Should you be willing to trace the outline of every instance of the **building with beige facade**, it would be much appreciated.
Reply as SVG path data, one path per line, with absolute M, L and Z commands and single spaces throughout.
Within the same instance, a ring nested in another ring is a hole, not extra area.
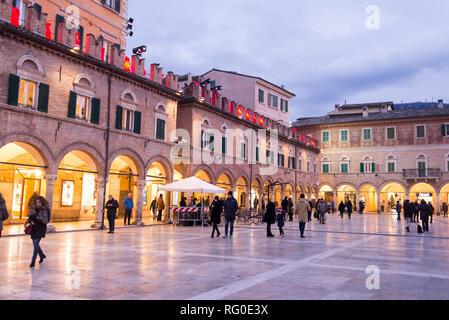
M 298 119 L 294 125 L 301 131 L 320 137 L 319 178 L 320 183 L 319 190 L 320 196 L 337 204 L 341 201 L 349 199 L 358 206 L 360 200 L 364 201 L 368 212 L 388 213 L 394 211 L 396 201 L 408 199 L 413 201 L 423 199 L 433 204 L 438 212 L 443 202 L 448 203 L 449 187 L 449 108 L 440 100 L 437 107 L 416 109 L 408 108 L 396 109 L 393 102 L 387 102 L 336 106 L 327 116 Z

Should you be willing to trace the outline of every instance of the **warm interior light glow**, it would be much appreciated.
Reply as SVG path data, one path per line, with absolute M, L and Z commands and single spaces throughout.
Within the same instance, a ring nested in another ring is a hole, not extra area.
M 131 70 L 131 66 L 130 59 L 129 57 L 125 57 L 124 66 L 124 70 L 128 71 L 129 73 Z
M 249 110 L 246 110 L 245 112 L 245 116 L 246 120 L 248 120 L 249 122 L 251 115 L 251 114 Z
M 243 114 L 243 108 L 240 104 L 237 108 L 237 112 L 238 116 L 242 116 Z
M 261 115 L 259 118 L 259 125 L 263 127 L 264 125 L 264 119 Z

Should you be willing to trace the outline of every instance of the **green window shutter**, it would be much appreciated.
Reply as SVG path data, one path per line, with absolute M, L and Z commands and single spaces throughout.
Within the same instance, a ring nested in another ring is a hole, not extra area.
M 284 101 L 281 97 L 281 111 L 285 110 L 284 109 Z
M 79 26 L 78 33 L 79 31 L 80 41 L 80 52 L 84 51 L 83 50 L 83 46 L 84 34 L 84 28 L 81 26 Z
M 9 79 L 8 102 L 8 105 L 17 106 L 18 106 L 18 99 L 19 93 L 20 79 L 21 78 L 16 75 L 12 74 L 10 74 Z
M 12 1 L 12 6 L 16 8 L 17 6 L 17 1 L 15 0 Z M 3 2 L 3 1 L 2 0 L 2 2 Z
M 71 91 L 70 94 L 68 108 L 68 117 L 74 119 L 76 118 L 76 111 L 77 95 L 75 92 Z
M 135 111 L 134 114 L 134 130 L 133 130 L 135 134 L 141 134 L 141 119 L 142 115 L 141 112 L 137 111 Z
M 100 107 L 101 103 L 100 99 L 94 98 L 92 98 L 91 105 L 91 123 L 94 124 L 99 124 L 100 116 Z
M 45 113 L 48 113 L 49 92 L 49 88 L 50 88 L 48 84 L 40 83 L 39 86 L 38 106 L 38 111 Z
M 119 13 L 120 13 L 121 1 L 119 0 L 115 0 L 115 10 Z
M 285 101 L 285 112 L 288 112 L 289 111 L 288 107 L 289 109 L 288 102 L 289 101 Z
M 41 18 L 42 8 L 42 6 L 37 3 L 34 3 L 34 6 L 37 12 L 39 20 Z
M 215 136 L 211 135 L 209 137 L 209 149 L 210 151 L 214 151 L 214 141 L 215 143 L 214 137 Z
M 360 166 L 360 172 L 363 173 L 364 173 L 365 170 L 363 169 L 365 169 L 364 164 L 365 163 L 361 163 Z
M 222 139 L 222 154 L 224 154 L 224 156 L 227 152 L 227 138 L 223 136 Z
M 442 127 L 442 136 L 445 137 L 448 135 L 447 128 L 446 124 L 442 124 L 441 129 Z
M 372 163 L 371 166 L 371 170 L 373 174 L 375 171 L 375 163 Z
M 293 157 L 292 159 L 293 163 L 293 169 L 297 170 L 296 169 L 296 158 Z
M 122 107 L 118 105 L 116 109 L 116 127 L 114 127 L 118 130 L 122 130 L 123 111 L 123 107 Z
M 156 130 L 156 139 L 161 140 L 165 140 L 165 121 L 161 119 L 157 119 Z
M 201 149 L 203 149 L 205 145 L 204 139 L 204 135 L 205 133 L 202 129 L 201 134 L 201 142 L 200 146 L 201 144 Z

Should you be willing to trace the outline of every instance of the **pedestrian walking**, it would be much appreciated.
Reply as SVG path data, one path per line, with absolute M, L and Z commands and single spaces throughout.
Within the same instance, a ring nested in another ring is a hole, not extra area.
M 124 225 L 126 225 L 128 220 L 128 225 L 131 225 L 130 220 L 131 220 L 132 212 L 134 205 L 131 192 L 130 192 L 126 198 L 125 197 L 124 204 L 125 210 Z
M 109 227 L 109 234 L 114 234 L 115 230 L 115 222 L 117 214 L 117 209 L 119 208 L 119 204 L 118 201 L 113 198 L 112 195 L 109 195 L 108 200 L 105 207 L 107 211 L 107 216 Z
M 151 210 L 153 215 L 153 222 L 157 217 L 157 195 L 152 201 L 150 207 Z
M 343 201 L 341 201 L 341 203 L 339 205 L 338 209 L 340 213 L 341 219 L 345 218 L 344 217 L 344 215 L 346 208 L 346 207 Z
M 401 218 L 402 206 L 400 202 L 401 201 L 397 201 L 396 206 L 397 217 L 397 221 L 401 221 Z
M 25 227 L 27 228 L 31 227 L 30 235 L 33 242 L 33 246 L 34 248 L 30 268 L 34 268 L 38 254 L 40 258 L 39 263 L 42 264 L 47 257 L 40 246 L 40 243 L 43 238 L 45 238 L 47 230 L 47 225 L 50 221 L 51 215 L 48 202 L 43 197 L 39 196 L 35 200 L 32 208 L 29 213 L 28 219 L 25 223 Z
M 289 198 L 288 201 L 288 211 L 289 221 L 293 221 L 293 209 L 294 205 L 293 202 L 291 198 Z
M 285 235 L 283 228 L 285 224 L 284 217 L 281 211 L 278 211 L 278 213 L 276 219 L 277 221 L 280 234 L 281 237 L 284 237 Z M 290 221 L 292 221 L 291 219 Z
M 431 202 L 428 203 L 429 208 L 430 222 L 430 224 L 433 224 L 433 217 L 435 213 L 435 210 Z
M 448 215 L 448 210 L 449 208 L 447 203 L 445 201 L 442 205 L 442 207 L 443 217 L 447 217 Z
M 307 219 L 308 221 L 306 222 L 312 222 L 312 211 L 313 205 L 311 201 L 310 200 L 306 200 L 308 203 L 310 208 L 307 213 L 307 217 L 309 219 Z
M 224 205 L 225 228 L 225 233 L 224 238 L 231 238 L 233 237 L 234 225 L 236 217 L 236 214 L 238 210 L 238 205 L 237 201 L 233 196 L 233 192 L 231 191 L 229 192 L 228 193 L 228 198 L 225 200 Z
M 9 217 L 9 213 L 8 213 L 5 200 L 2 194 L 0 192 L 0 237 L 1 239 L 3 228 L 3 222 L 7 220 Z
M 162 221 L 162 213 L 164 209 L 165 211 L 165 203 L 162 194 L 161 193 L 157 202 L 158 216 L 157 221 Z
M 420 205 L 419 208 L 419 209 L 421 220 L 423 224 L 422 228 L 424 233 L 429 232 L 429 223 L 430 209 L 428 205 L 425 200 L 422 200 Z
M 286 219 L 288 211 L 289 202 L 288 201 L 288 197 L 285 197 L 283 201 L 282 199 L 281 205 L 283 216 L 284 214 L 284 219 Z
M 351 220 L 351 216 L 353 211 L 353 206 L 351 201 L 349 200 L 347 200 L 346 205 L 346 212 L 347 210 L 349 220 Z
M 359 211 L 360 215 L 364 215 L 363 214 L 365 207 L 365 202 L 361 200 L 359 202 Z
M 413 204 L 414 213 L 413 217 L 412 222 L 417 223 L 419 222 L 419 204 L 417 199 Z
M 319 219 L 319 223 L 321 224 L 325 224 L 325 219 L 324 217 L 326 213 L 327 209 L 325 202 L 321 199 L 319 199 L 317 204 L 317 208 Z
M 305 238 L 304 234 L 307 221 L 308 221 L 308 212 L 312 210 L 311 209 L 309 202 L 305 199 L 305 195 L 301 194 L 298 202 L 295 208 L 295 215 L 298 216 L 300 233 L 301 234 L 301 238 Z
M 405 200 L 404 205 L 404 209 L 403 207 L 404 213 L 404 218 L 406 222 L 406 229 L 409 234 L 410 232 L 410 228 L 414 212 L 414 204 L 409 201 L 410 200 Z
M 211 221 L 213 225 L 213 229 L 212 233 L 211 238 L 214 238 L 216 230 L 217 236 L 219 238 L 221 234 L 218 228 L 218 226 L 221 222 L 221 215 L 223 211 L 223 204 L 220 200 L 218 196 L 217 195 L 210 206 L 211 220 Z
M 271 238 L 275 236 L 271 233 L 271 225 L 275 223 L 276 219 L 276 208 L 278 204 L 271 201 L 268 202 L 268 203 L 266 212 L 263 218 L 263 222 L 267 223 L 267 237 Z M 281 210 L 282 220 L 284 220 L 284 214 Z

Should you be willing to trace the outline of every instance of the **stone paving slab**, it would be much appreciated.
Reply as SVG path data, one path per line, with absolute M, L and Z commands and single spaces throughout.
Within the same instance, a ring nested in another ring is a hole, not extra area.
M 264 225 L 238 225 L 233 239 L 210 239 L 211 228 L 162 226 L 147 228 L 119 229 L 114 236 L 98 231 L 52 234 L 42 241 L 42 246 L 48 257 L 44 264 L 31 271 L 29 265 L 32 249 L 31 240 L 27 237 L 0 238 L 0 299 L 16 300 L 21 299 L 114 299 L 129 300 L 152 299 L 159 300 L 184 299 L 188 300 L 205 299 L 295 300 L 304 299 L 449 299 L 449 249 L 449 226 L 443 218 L 436 217 L 430 233 L 424 236 L 404 232 L 403 222 L 398 222 L 390 216 L 367 215 L 363 216 L 355 215 L 351 222 L 332 215 L 326 225 L 315 223 L 307 225 L 307 239 L 299 239 L 296 222 L 288 222 L 286 226 L 286 238 L 266 239 Z M 380 290 L 367 290 L 366 285 L 366 268 L 372 264 L 380 268 Z

